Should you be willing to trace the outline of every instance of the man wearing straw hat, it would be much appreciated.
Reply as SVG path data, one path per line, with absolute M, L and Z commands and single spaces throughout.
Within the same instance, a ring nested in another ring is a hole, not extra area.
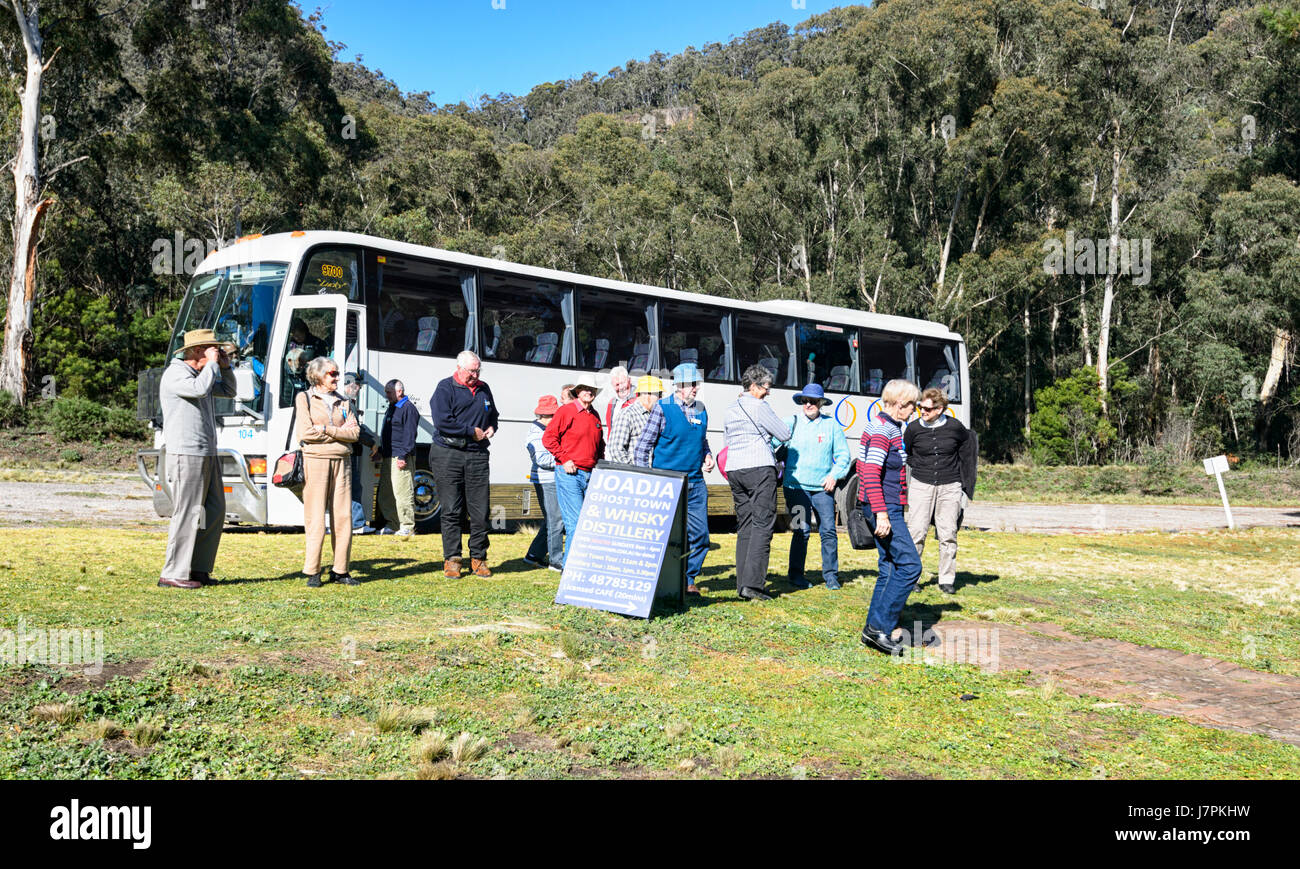
M 173 509 L 164 564 L 158 586 L 191 589 L 214 583 L 211 576 L 225 518 L 225 501 L 216 436 L 215 397 L 235 398 L 237 388 L 230 370 L 234 345 L 217 341 L 212 329 L 186 331 L 184 343 L 164 372 L 159 385 L 166 453 L 164 470 L 171 495 Z
M 655 403 L 634 449 L 634 462 L 640 466 L 687 473 L 686 497 L 687 501 L 687 595 L 700 596 L 696 582 L 709 546 L 707 492 L 704 474 L 713 470 L 715 463 L 707 439 L 708 416 L 704 404 L 695 398 L 702 380 L 698 366 L 692 362 L 684 362 L 672 370 L 676 393 Z
M 600 389 L 594 385 L 580 381 L 571 388 L 575 400 L 559 408 L 543 434 L 542 444 L 554 457 L 556 494 L 566 533 L 565 560 L 571 547 L 591 473 L 596 462 L 604 457 L 604 442 L 599 414 L 591 406 Z

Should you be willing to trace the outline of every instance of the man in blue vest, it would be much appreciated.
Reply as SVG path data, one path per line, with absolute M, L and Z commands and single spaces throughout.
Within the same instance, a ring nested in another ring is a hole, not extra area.
M 687 473 L 687 594 L 697 596 L 701 593 L 696 584 L 709 545 L 707 495 L 704 473 L 710 472 L 715 464 L 707 438 L 708 415 L 703 403 L 695 400 L 702 378 L 696 363 L 688 362 L 678 365 L 672 372 L 676 386 L 675 393 L 655 404 L 637 442 L 633 456 L 635 465 Z

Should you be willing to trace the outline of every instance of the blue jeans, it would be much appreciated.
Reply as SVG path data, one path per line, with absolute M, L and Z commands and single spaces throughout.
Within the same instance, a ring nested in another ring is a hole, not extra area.
M 708 514 L 708 490 L 702 473 L 688 475 L 686 482 L 687 511 L 686 516 L 686 544 L 687 550 L 686 581 L 689 586 L 696 583 L 709 547 Z
M 800 585 L 805 582 L 804 570 L 809 539 L 812 532 L 812 516 L 816 514 L 820 534 L 822 575 L 827 585 L 832 588 L 838 588 L 838 541 L 835 520 L 835 504 L 833 495 L 820 489 L 812 492 L 801 489 L 784 488 L 786 506 L 791 515 L 792 536 L 789 560 L 789 577 L 792 583 Z
M 878 553 L 879 575 L 872 596 L 865 630 L 890 633 L 898 626 L 903 608 L 921 573 L 921 562 L 907 527 L 902 506 L 888 505 L 887 512 L 892 532 L 884 538 L 875 537 Z M 874 535 L 877 525 L 877 520 L 869 505 L 864 504 L 862 508 L 869 527 Z
M 558 564 L 562 565 L 567 559 L 567 555 L 574 539 L 591 472 L 579 469 L 572 475 L 565 472 L 562 467 L 557 467 L 555 473 L 555 490 L 566 535 L 564 556 Z
M 534 491 L 539 505 L 543 511 L 544 524 L 537 532 L 526 554 L 532 560 L 557 567 L 562 566 L 564 551 L 564 527 L 560 512 L 555 482 L 544 483 L 534 482 Z

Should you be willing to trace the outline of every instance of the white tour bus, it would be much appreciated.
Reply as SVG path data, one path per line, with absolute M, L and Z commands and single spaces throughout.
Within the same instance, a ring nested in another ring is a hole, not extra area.
M 596 374 L 603 389 L 593 405 L 602 415 L 613 396 L 607 372 L 615 366 L 667 375 L 680 362 L 695 361 L 706 379 L 698 395 L 709 411 L 709 439 L 715 454 L 723 447 L 723 412 L 739 392 L 739 374 L 751 364 L 761 363 L 776 374 L 769 401 L 783 418 L 799 411 L 791 399 L 806 382 L 820 382 L 833 402 L 827 409 L 846 430 L 852 450 L 885 382 L 896 377 L 946 389 L 954 416 L 970 425 L 970 395 L 966 346 L 961 337 L 938 323 L 794 301 L 745 302 L 551 270 L 349 233 L 300 231 L 245 239 L 209 255 L 195 273 L 180 309 L 170 349 L 178 348 L 187 329 L 210 328 L 239 347 L 235 367 L 238 397 L 218 400 L 219 442 L 229 523 L 301 527 L 304 506 L 292 491 L 268 485 L 267 467 L 287 447 L 294 392 L 305 388 L 304 365 L 313 355 L 328 354 L 363 382 L 359 403 L 361 423 L 378 434 L 386 407 L 383 384 L 400 378 L 421 414 L 415 496 L 420 530 L 436 528 L 439 504 L 426 453 L 433 433 L 428 402 L 438 381 L 452 374 L 456 354 L 470 348 L 482 358 L 482 376 L 494 393 L 501 420 L 491 448 L 492 518 L 538 520 L 542 514 L 527 478 L 526 432 L 539 397 Z M 155 423 L 155 449 L 140 452 L 137 463 L 161 517 L 171 515 L 171 497 L 161 467 L 166 448 L 158 396 L 159 368 L 140 374 L 138 415 Z M 717 470 L 709 474 L 711 514 L 733 513 L 730 490 Z M 360 463 L 364 507 L 370 519 L 377 468 L 366 455 Z M 855 491 L 852 471 L 840 491 Z

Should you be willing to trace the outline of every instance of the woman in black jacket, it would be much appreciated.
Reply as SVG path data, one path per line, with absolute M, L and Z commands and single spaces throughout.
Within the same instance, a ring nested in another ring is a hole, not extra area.
M 939 566 L 939 589 L 948 594 L 955 594 L 955 559 L 957 548 L 957 532 L 965 505 L 973 496 L 975 484 L 977 441 L 975 435 L 954 417 L 945 414 L 948 404 L 947 396 L 942 389 L 930 388 L 923 392 L 917 406 L 921 417 L 908 425 L 903 436 L 909 471 L 907 526 L 920 556 L 929 528 L 933 524 L 940 547 Z

